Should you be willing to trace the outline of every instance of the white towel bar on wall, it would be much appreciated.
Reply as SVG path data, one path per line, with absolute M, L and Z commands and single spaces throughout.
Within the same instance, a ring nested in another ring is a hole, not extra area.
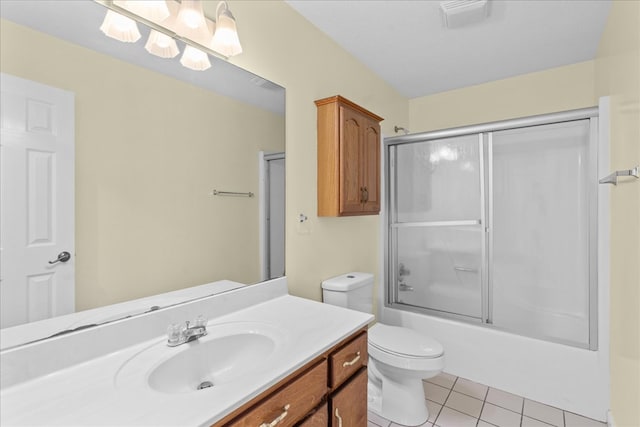
M 637 178 L 640 178 L 639 170 L 639 166 L 634 167 L 634 168 L 626 170 L 622 170 L 616 171 L 609 175 L 599 180 L 599 184 L 610 184 L 617 185 L 619 176 L 629 176 Z

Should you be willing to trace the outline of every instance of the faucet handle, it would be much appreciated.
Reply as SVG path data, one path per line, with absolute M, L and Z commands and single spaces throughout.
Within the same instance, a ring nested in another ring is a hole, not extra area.
M 167 340 L 168 344 L 176 344 L 180 342 L 182 338 L 183 332 L 183 325 L 178 324 L 174 323 L 175 324 L 170 324 L 167 329 Z
M 208 319 L 207 317 L 203 315 L 199 315 L 195 320 L 195 326 L 198 327 L 202 327 L 206 328 L 206 324 L 208 323 Z

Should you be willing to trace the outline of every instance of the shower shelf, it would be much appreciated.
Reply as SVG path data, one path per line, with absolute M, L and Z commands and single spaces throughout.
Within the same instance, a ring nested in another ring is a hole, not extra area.
M 616 171 L 605 177 L 599 180 L 599 184 L 610 184 L 617 185 L 619 176 L 628 176 L 636 178 L 640 178 L 639 170 L 639 166 L 634 167 L 634 168 L 626 170 L 620 170 Z

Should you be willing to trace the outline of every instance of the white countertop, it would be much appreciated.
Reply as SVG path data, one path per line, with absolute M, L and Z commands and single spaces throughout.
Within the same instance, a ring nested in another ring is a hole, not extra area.
M 209 329 L 227 322 L 263 322 L 282 332 L 282 344 L 277 357 L 270 361 L 268 368 L 240 378 L 232 384 L 200 390 L 192 393 L 163 393 L 141 385 L 116 380 L 119 370 L 132 358 L 151 346 L 165 341 L 165 336 L 160 336 L 88 361 L 4 388 L 0 393 L 0 423 L 4 426 L 44 425 L 85 426 L 91 425 L 206 426 L 211 425 L 233 410 L 245 403 L 373 320 L 373 316 L 288 295 L 282 295 L 269 300 L 210 320 Z

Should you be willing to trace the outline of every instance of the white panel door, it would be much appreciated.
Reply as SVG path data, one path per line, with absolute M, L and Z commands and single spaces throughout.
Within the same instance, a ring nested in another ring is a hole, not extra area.
M 74 135 L 74 95 L 69 92 L 1 73 L 0 153 L 0 327 L 4 328 L 68 313 L 74 311 Z M 63 255 L 66 251 L 70 256 L 68 260 Z

